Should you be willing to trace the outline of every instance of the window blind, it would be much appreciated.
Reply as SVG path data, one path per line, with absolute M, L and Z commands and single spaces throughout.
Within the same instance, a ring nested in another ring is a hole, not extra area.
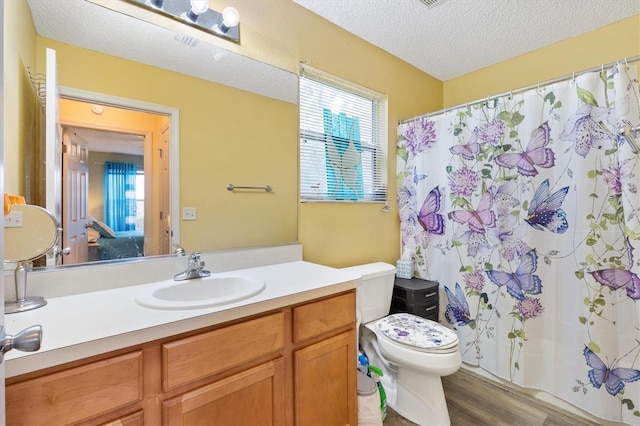
M 385 96 L 327 74 L 306 65 L 301 68 L 299 93 L 300 129 L 300 187 L 301 201 L 360 201 L 385 202 L 387 198 L 386 165 L 387 137 L 387 102 Z

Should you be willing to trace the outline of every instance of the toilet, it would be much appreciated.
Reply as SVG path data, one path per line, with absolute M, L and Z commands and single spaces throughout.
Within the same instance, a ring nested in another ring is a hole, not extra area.
M 438 323 L 412 314 L 404 313 L 389 314 L 392 298 L 396 270 L 394 266 L 383 262 L 379 262 L 350 267 L 345 269 L 362 277 L 356 291 L 356 304 L 359 335 L 358 340 L 369 359 L 369 363 L 382 369 L 384 376 L 380 379 L 387 395 L 387 404 L 397 413 L 411 421 L 423 425 L 451 425 L 442 385 L 441 377 L 452 374 L 460 368 L 461 362 L 458 337 L 454 331 Z

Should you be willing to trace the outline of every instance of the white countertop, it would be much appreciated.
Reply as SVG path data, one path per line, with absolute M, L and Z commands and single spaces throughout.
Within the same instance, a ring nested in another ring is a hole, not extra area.
M 13 350 L 6 353 L 6 378 L 150 341 L 302 302 L 355 288 L 356 280 L 360 278 L 347 270 L 336 269 L 303 261 L 295 261 L 244 269 L 235 272 L 266 281 L 266 288 L 262 292 L 248 299 L 222 306 L 189 310 L 159 310 L 142 307 L 135 302 L 136 295 L 143 288 L 154 284 L 142 284 L 57 297 L 47 298 L 47 306 L 16 314 L 5 315 L 5 329 L 15 333 L 37 323 L 43 326 L 42 348 L 36 352 L 24 352 Z

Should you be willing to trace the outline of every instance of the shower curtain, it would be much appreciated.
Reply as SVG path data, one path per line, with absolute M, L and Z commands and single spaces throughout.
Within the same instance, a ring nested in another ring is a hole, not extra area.
M 438 281 L 445 296 L 445 320 L 458 332 L 463 361 L 521 386 L 543 390 L 602 418 L 633 424 L 640 423 L 640 254 L 640 166 L 639 155 L 617 131 L 622 124 L 640 125 L 640 98 L 637 67 L 620 63 L 607 71 L 589 73 L 555 84 L 426 117 L 406 121 L 398 127 L 397 164 L 398 201 L 403 256 L 414 258 L 416 277 Z

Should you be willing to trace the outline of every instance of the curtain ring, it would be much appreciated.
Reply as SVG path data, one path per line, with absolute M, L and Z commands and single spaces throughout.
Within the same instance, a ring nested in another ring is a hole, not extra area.
M 572 82 L 570 83 L 575 84 L 575 72 L 573 72 L 572 75 Z
M 513 92 L 511 89 L 509 92 L 509 99 L 512 100 L 513 98 Z

